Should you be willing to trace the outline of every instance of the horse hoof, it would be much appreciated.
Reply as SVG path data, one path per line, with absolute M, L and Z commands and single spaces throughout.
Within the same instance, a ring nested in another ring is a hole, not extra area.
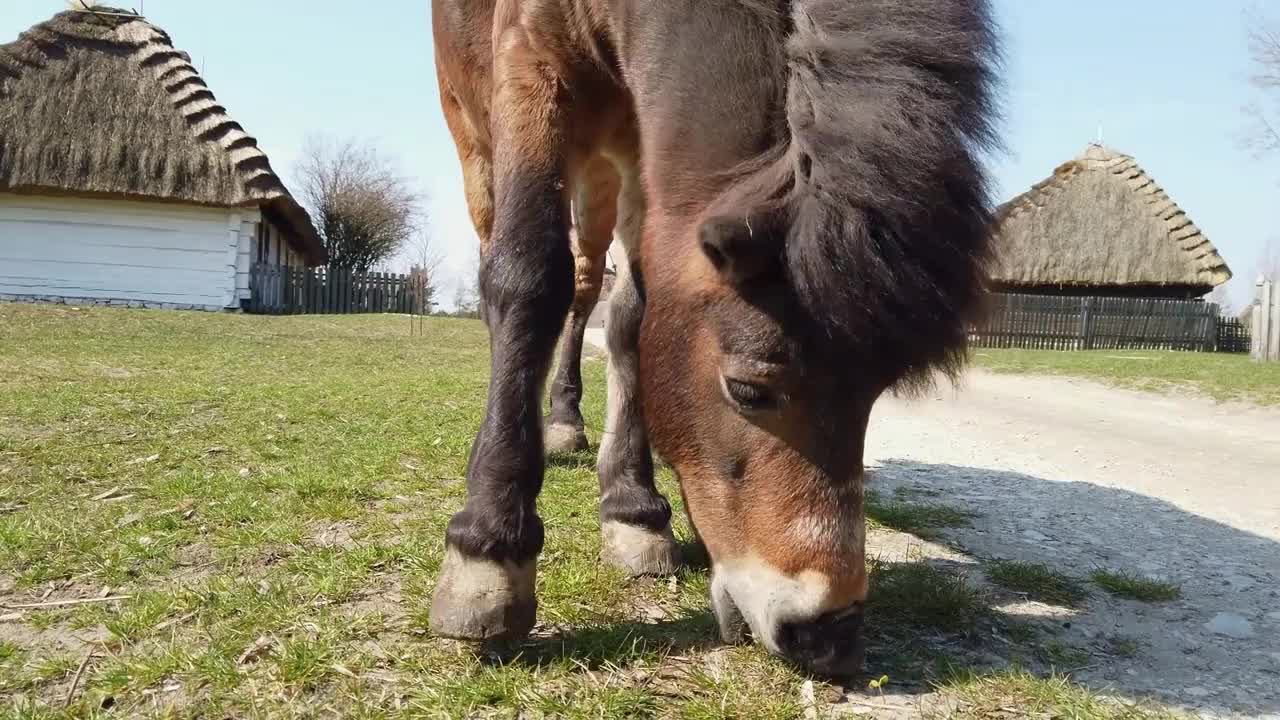
M 602 522 L 602 538 L 603 542 L 602 557 L 606 563 L 622 570 L 630 576 L 667 575 L 675 573 L 680 564 L 680 554 L 670 526 L 658 531 L 614 521 Z
M 501 563 L 482 558 L 468 558 L 450 547 L 446 553 L 433 596 L 429 624 L 430 630 L 437 636 L 461 640 L 482 641 L 518 640 L 528 635 L 534 625 L 536 612 L 535 579 L 536 560 L 531 560 L 522 566 L 509 561 Z
M 586 450 L 590 447 L 584 430 L 569 424 L 553 423 L 546 426 L 544 433 L 544 446 L 547 454 L 572 452 Z

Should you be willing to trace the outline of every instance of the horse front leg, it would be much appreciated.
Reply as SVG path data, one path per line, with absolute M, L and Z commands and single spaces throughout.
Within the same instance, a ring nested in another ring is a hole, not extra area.
M 603 560 L 631 575 L 656 575 L 673 573 L 680 565 L 680 554 L 671 529 L 671 508 L 667 499 L 656 489 L 654 465 L 639 394 L 639 336 L 646 305 L 639 253 L 645 202 L 638 171 L 634 164 L 623 162 L 619 168 L 622 181 L 618 202 L 617 237 L 625 251 L 626 261 L 617 263 L 617 277 L 610 299 L 606 333 L 609 357 L 606 425 L 597 464 L 601 495 L 600 511 Z
M 485 416 L 472 446 L 467 471 L 467 495 L 463 509 L 451 518 L 447 528 L 445 555 L 432 600 L 430 627 L 437 635 L 468 640 L 520 639 L 532 629 L 536 616 L 535 578 L 537 557 L 543 545 L 544 529 L 535 509 L 544 474 L 541 402 L 544 379 L 573 294 L 573 261 L 567 238 L 567 203 L 563 181 L 565 165 L 558 91 L 560 80 L 535 54 L 523 29 L 514 28 L 503 33 L 495 52 L 493 125 L 494 151 L 494 225 L 490 244 L 481 266 L 481 294 L 490 335 L 491 371 Z

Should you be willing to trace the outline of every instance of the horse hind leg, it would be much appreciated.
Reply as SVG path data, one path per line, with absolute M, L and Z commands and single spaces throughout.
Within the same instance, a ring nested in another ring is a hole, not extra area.
M 575 295 L 563 335 L 557 371 L 550 390 L 550 410 L 546 422 L 545 445 L 547 453 L 587 450 L 588 444 L 581 409 L 583 390 L 581 363 L 585 332 L 589 318 L 599 299 L 603 280 L 605 261 L 615 223 L 619 180 L 616 172 L 608 161 L 597 157 L 580 171 L 574 181 L 573 215 L 575 228 L 574 239 L 575 265 Z

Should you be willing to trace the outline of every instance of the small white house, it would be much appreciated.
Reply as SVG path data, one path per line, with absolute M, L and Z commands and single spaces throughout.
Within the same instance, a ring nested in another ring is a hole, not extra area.
M 239 308 L 250 296 L 249 274 L 252 263 L 317 266 L 325 261 L 325 251 L 307 214 L 291 196 L 252 137 L 226 115 L 185 54 L 175 49 L 167 35 L 137 14 L 102 8 L 63 12 L 0 47 L 0 298 L 219 310 Z

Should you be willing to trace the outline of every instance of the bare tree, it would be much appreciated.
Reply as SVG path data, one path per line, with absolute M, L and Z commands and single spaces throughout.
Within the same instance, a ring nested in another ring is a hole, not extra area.
M 311 214 L 328 252 L 330 266 L 366 272 L 396 255 L 417 229 L 420 199 L 403 176 L 369 144 L 354 140 L 335 143 L 311 138 L 306 145 L 298 172 L 298 184 L 302 200 Z
M 455 315 L 461 317 L 478 318 L 480 305 L 479 274 L 480 257 L 478 249 L 467 269 L 459 279 L 454 296 Z
M 1245 145 L 1259 156 L 1268 155 L 1280 149 L 1280 85 L 1280 19 L 1266 15 L 1261 9 L 1256 8 L 1247 13 L 1246 22 L 1250 28 L 1248 41 L 1252 68 L 1250 82 L 1256 91 L 1254 99 L 1244 108 L 1249 123 L 1244 136 Z
M 1254 9 L 1247 18 L 1249 28 L 1249 48 L 1253 71 L 1250 80 L 1256 92 L 1256 99 L 1244 109 L 1251 122 L 1245 138 L 1246 145 L 1259 157 L 1273 154 L 1280 150 L 1280 17 L 1266 15 L 1259 9 Z M 1253 275 L 1247 279 L 1252 292 L 1252 284 L 1259 276 L 1280 283 L 1280 241 L 1273 237 L 1263 244 Z
M 402 251 L 410 266 L 422 267 L 430 270 L 435 273 L 443 262 L 443 255 L 436 250 L 429 234 L 424 230 L 419 230 L 404 246 Z
M 405 248 L 410 264 L 409 276 L 421 293 L 418 308 L 421 313 L 430 313 L 436 304 L 434 299 L 438 291 L 439 270 L 442 264 L 443 258 L 432 246 L 429 235 L 424 231 L 418 231 Z

